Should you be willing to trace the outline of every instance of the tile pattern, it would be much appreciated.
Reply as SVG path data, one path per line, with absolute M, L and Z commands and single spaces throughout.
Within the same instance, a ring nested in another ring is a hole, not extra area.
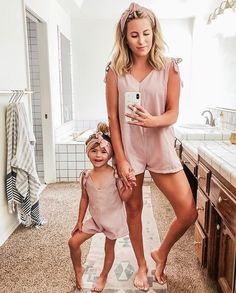
M 236 131 L 236 110 L 232 110 L 221 108 L 209 108 L 213 114 L 213 116 L 216 120 L 219 116 L 220 118 L 221 111 L 223 114 L 223 127 L 232 131 Z
M 41 183 L 44 183 L 44 177 L 43 154 L 43 140 L 42 131 L 41 108 L 40 85 L 40 79 L 39 56 L 38 48 L 37 31 L 37 24 L 27 17 L 27 28 L 28 46 L 29 56 L 30 76 L 31 88 L 33 91 L 32 98 L 31 103 L 32 101 L 32 106 L 33 128 L 36 140 L 35 151 L 36 167 L 38 175 L 40 179 Z
M 234 186 L 236 187 L 236 145 L 231 144 L 229 141 L 199 141 L 182 141 L 183 148 L 197 161 L 199 155 L 207 162 L 220 174 L 228 181 Z
M 174 129 L 176 138 L 178 138 L 180 140 L 226 140 L 230 138 L 231 132 L 230 130 L 226 129 L 223 130 L 212 128 L 197 129 L 185 128 L 179 126 L 175 126 Z
M 67 141 L 63 143 L 57 143 L 55 148 L 56 154 L 56 178 L 57 182 L 68 182 L 79 181 L 79 177 L 82 170 L 87 169 L 91 169 L 92 166 L 87 156 L 86 152 L 85 143 L 83 142 L 78 142 L 71 140 L 72 141 Z M 145 181 L 152 181 L 151 176 L 147 170 L 145 173 Z
M 136 261 L 129 237 L 127 236 L 117 240 L 115 251 L 116 258 L 108 278 L 104 292 L 121 292 L 128 293 L 141 292 L 133 287 L 133 283 L 134 273 L 137 268 Z M 155 280 L 154 274 L 155 270 L 155 265 L 150 256 L 150 251 L 159 246 L 160 240 L 153 213 L 151 201 L 151 192 L 149 186 L 143 186 L 144 198 L 144 207 L 142 216 L 143 226 L 143 232 L 145 255 L 149 268 L 148 280 L 149 282 L 150 288 L 149 292 L 155 292 L 162 293 L 167 292 L 167 284 L 163 285 L 159 285 Z M 89 253 L 85 265 L 85 272 L 83 276 L 84 288 L 86 289 L 82 292 L 90 292 L 90 289 L 101 270 L 103 264 L 104 254 L 104 242 L 105 238 L 103 234 L 96 234 L 92 239 Z
M 223 142 L 217 142 L 209 144 L 202 145 L 198 147 L 199 155 L 206 161 L 228 181 L 235 187 L 236 187 L 236 145 L 231 144 L 229 141 L 224 141 L 226 142 L 221 141 Z

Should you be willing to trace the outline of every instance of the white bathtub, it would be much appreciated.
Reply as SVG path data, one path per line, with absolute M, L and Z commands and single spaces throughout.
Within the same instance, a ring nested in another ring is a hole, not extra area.
M 95 132 L 95 129 L 87 129 L 83 131 L 72 131 L 65 135 L 58 137 L 55 148 L 56 162 L 56 178 L 57 182 L 74 181 L 79 181 L 80 174 L 82 170 L 87 169 L 91 169 L 92 166 L 86 154 L 85 142 L 89 137 L 89 136 Z

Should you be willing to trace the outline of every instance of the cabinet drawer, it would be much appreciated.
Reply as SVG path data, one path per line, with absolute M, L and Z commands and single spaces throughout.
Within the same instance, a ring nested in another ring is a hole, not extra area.
M 209 213 L 208 209 L 209 201 L 208 199 L 201 190 L 198 189 L 197 194 L 197 204 L 198 216 L 198 220 L 200 224 L 204 230 L 206 232 L 207 232 L 208 224 L 208 213 Z
M 213 176 L 212 177 L 210 183 L 210 199 L 219 213 L 225 221 L 227 223 L 228 227 L 235 236 L 236 234 L 236 201 L 233 195 L 229 190 L 224 187 L 220 181 Z
M 198 223 L 198 222 L 195 223 L 194 240 L 195 252 L 197 256 L 202 267 L 205 267 L 206 261 L 206 237 L 203 231 Z
M 207 194 L 209 194 L 210 180 L 211 171 L 204 166 L 201 162 L 199 162 L 198 167 L 198 183 L 201 189 Z
M 197 176 L 197 164 L 184 152 L 182 152 L 182 161 L 184 165 L 185 163 L 185 165 L 191 172 L 194 176 Z

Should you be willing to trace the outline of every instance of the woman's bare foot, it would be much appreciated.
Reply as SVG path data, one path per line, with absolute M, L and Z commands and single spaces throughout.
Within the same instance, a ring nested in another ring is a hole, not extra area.
M 83 288 L 83 284 L 82 280 L 83 274 L 85 269 L 82 267 L 80 268 L 82 269 L 78 269 L 76 273 L 76 286 L 78 290 L 82 290 Z
M 157 250 L 151 252 L 151 256 L 155 262 L 156 264 L 156 270 L 155 274 L 156 280 L 159 284 L 163 285 L 164 284 L 167 282 L 167 277 L 165 273 L 165 269 L 166 261 L 168 259 L 162 259 L 159 255 Z
M 100 276 L 96 281 L 92 289 L 90 290 L 93 292 L 102 292 L 105 286 L 107 280 L 107 276 Z
M 147 276 L 148 269 L 146 267 L 144 268 L 139 268 L 135 275 L 134 282 L 134 286 L 138 289 L 143 291 L 147 291 L 149 290 L 149 286 Z

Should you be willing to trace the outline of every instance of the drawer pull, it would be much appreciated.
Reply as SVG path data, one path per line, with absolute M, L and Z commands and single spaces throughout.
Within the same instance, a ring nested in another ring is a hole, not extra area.
M 198 180 L 205 179 L 206 179 L 206 178 L 202 176 L 198 176 Z
M 200 210 L 204 210 L 204 208 L 202 207 L 198 207 L 195 209 Z
M 190 162 L 188 161 L 183 161 L 184 164 L 190 164 Z
M 223 201 L 227 201 L 227 199 L 225 199 L 220 196 L 218 199 L 218 203 L 221 203 Z
M 194 241 L 194 245 L 202 244 L 202 242 L 200 241 Z

